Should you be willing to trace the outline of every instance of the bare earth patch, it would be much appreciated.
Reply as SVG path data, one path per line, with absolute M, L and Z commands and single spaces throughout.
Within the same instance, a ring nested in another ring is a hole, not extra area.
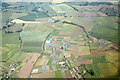
M 26 21 L 18 19 L 15 19 L 10 22 L 17 23 L 42 23 L 42 22 L 30 21 Z

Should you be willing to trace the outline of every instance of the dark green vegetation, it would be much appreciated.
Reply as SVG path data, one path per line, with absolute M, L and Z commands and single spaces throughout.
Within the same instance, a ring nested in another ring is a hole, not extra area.
M 24 47 L 41 47 L 42 46 L 42 42 L 24 42 Z
M 48 17 L 44 12 L 40 11 L 35 13 L 30 13 L 26 16 L 21 16 L 23 17 L 17 18 L 19 19 L 27 21 L 35 21 L 36 18 L 43 18 Z
M 45 13 L 45 12 L 39 11 L 37 12 L 38 18 L 45 18 L 49 16 Z
M 19 19 L 27 21 L 34 21 L 35 19 L 36 18 L 37 18 L 35 13 L 31 13 L 26 16 L 24 16 L 17 19 Z
M 24 52 L 38 52 L 38 53 L 42 51 L 41 45 L 42 47 L 42 42 L 24 42 L 24 44 L 22 50 Z
M 47 64 L 48 65 L 52 64 L 52 61 L 54 61 L 50 59 Z
M 118 10 L 114 9 L 116 8 L 103 7 L 98 11 L 100 11 L 105 14 L 109 16 L 116 16 L 118 14 Z
M 92 57 L 93 63 L 94 64 L 98 63 L 102 63 L 106 62 L 106 60 L 105 56 L 101 56 L 99 57 Z
M 67 4 L 73 5 L 86 6 L 90 5 L 95 6 L 97 6 L 101 4 L 106 5 L 112 5 L 112 3 L 108 2 L 64 2 Z
M 42 51 L 41 47 L 31 47 L 33 48 L 29 47 L 23 47 L 21 51 L 26 52 L 32 52 L 30 53 L 35 52 L 40 53 Z

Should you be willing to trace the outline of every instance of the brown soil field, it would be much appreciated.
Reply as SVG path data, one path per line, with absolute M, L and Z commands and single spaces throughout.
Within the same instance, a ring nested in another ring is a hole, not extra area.
M 71 45 L 70 50 L 71 48 L 71 53 L 74 55 L 80 54 L 78 53 L 78 49 L 77 45 Z
M 53 40 L 54 39 L 56 38 L 57 40 L 58 36 L 52 36 Z
M 23 60 L 22 62 L 25 63 L 28 61 L 29 61 L 30 57 L 28 56 L 26 56 Z
M 55 72 L 47 72 L 49 73 L 44 73 L 36 74 L 32 75 L 32 78 L 55 78 L 56 77 Z
M 93 61 L 89 60 L 87 61 L 75 62 L 74 65 L 76 66 L 80 66 L 82 64 L 92 64 L 92 62 Z
M 90 49 L 97 49 L 97 47 L 90 47 Z
M 33 66 L 36 61 L 40 55 L 40 54 L 35 53 L 32 57 L 25 65 L 26 66 L 23 66 L 20 70 L 20 72 L 16 75 L 20 78 L 28 78 L 32 69 Z
M 72 50 L 69 52 L 75 56 L 75 58 L 78 58 L 78 56 L 90 56 L 90 54 L 89 47 L 87 46 L 79 46 L 79 50 L 78 51 L 78 46 L 76 45 L 71 45 L 70 49 Z
M 61 32 L 60 31 L 59 36 L 66 36 L 67 33 L 65 32 Z

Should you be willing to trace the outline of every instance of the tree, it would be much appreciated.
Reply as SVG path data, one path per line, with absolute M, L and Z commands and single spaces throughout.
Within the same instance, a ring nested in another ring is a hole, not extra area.
M 4 27 L 2 29 L 8 28 L 6 26 L 2 26 Z

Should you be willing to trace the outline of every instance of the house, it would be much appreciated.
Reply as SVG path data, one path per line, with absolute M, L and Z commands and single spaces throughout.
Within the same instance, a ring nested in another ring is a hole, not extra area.
M 65 64 L 65 62 L 59 62 L 60 66 L 61 65 Z

